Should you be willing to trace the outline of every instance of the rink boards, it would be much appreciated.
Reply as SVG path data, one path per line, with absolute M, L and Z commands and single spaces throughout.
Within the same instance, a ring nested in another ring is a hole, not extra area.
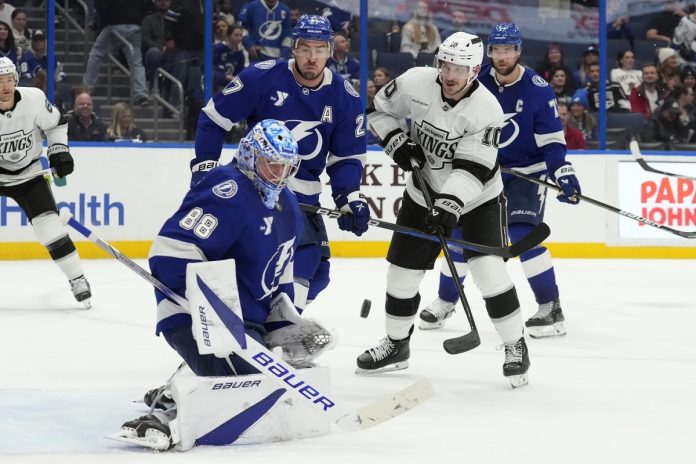
M 54 187 L 53 191 L 60 208 L 69 208 L 75 217 L 132 257 L 146 257 L 152 240 L 166 218 L 176 210 L 188 187 L 190 177 L 189 162 L 193 155 L 193 147 L 181 144 L 161 145 L 124 144 L 110 145 L 83 144 L 70 148 L 77 166 L 65 187 Z M 652 258 L 696 258 L 696 240 L 687 240 L 588 204 L 572 206 L 558 202 L 551 191 L 547 204 L 546 221 L 553 231 L 548 244 L 554 256 L 578 258 L 614 258 L 629 257 Z M 627 153 L 595 154 L 588 152 L 568 156 L 578 174 L 585 195 L 679 230 L 696 230 L 696 182 L 645 172 Z M 368 151 L 362 189 L 368 198 L 372 215 L 393 223 L 403 193 L 405 176 L 379 149 Z M 12 200 L 2 197 L 0 201 L 0 259 L 25 259 L 48 258 L 48 253 L 35 240 L 26 218 Z M 334 221 L 327 221 L 333 256 L 360 257 L 377 257 L 385 255 L 391 233 L 381 229 L 372 229 L 360 239 L 339 230 Z M 661 170 L 696 177 L 696 163 L 690 155 L 645 156 L 651 166 Z M 81 255 L 88 258 L 106 257 L 104 253 L 73 235 Z M 327 176 L 321 203 L 333 207 Z M 230 160 L 235 150 L 227 147 L 223 153 L 223 160 Z

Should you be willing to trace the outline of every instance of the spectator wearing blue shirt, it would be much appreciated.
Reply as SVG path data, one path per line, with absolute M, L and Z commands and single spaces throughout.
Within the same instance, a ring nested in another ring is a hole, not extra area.
M 341 75 L 344 79 L 354 81 L 359 81 L 360 77 L 360 62 L 355 58 L 349 55 L 350 45 L 350 40 L 344 32 L 336 32 L 334 40 L 334 49 L 333 56 L 328 59 L 327 67 L 337 74 Z
M 288 59 L 290 55 L 291 35 L 290 9 L 287 5 L 276 0 L 253 0 L 245 5 L 240 11 L 239 19 L 244 29 L 244 36 L 243 43 L 252 61 L 260 61 L 283 58 Z

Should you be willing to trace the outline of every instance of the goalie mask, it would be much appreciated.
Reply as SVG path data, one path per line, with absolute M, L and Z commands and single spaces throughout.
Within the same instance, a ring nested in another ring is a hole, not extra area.
M 288 180 L 295 175 L 299 167 L 298 145 L 288 129 L 279 121 L 269 119 L 258 122 L 240 142 L 237 156 L 239 169 L 251 179 L 259 193 L 263 203 L 268 209 L 273 209 L 277 204 L 280 193 L 287 184 Z

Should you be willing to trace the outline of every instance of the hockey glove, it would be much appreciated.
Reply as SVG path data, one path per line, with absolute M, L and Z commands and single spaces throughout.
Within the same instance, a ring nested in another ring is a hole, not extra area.
M 426 217 L 424 230 L 428 233 L 435 234 L 439 230 L 443 232 L 445 236 L 449 236 L 451 232 L 456 226 L 463 209 L 463 207 L 459 200 L 449 195 L 444 195 L 436 199 L 431 210 Z
M 191 166 L 192 176 L 190 185 L 190 189 L 194 187 L 202 181 L 209 171 L 218 166 L 218 161 L 210 160 L 206 160 Z
M 56 177 L 63 178 L 72 173 L 74 169 L 74 161 L 66 145 L 58 144 L 53 144 L 48 149 L 47 153 L 49 160 L 49 165 Z
M 553 179 L 563 192 L 556 197 L 559 201 L 571 204 L 578 204 L 580 200 L 577 195 L 581 193 L 581 189 L 573 167 L 569 162 L 556 169 L 551 175 L 552 181 Z
M 369 209 L 364 196 L 357 191 L 347 195 L 340 193 L 334 195 L 334 199 L 337 209 L 343 212 L 348 212 L 352 214 L 342 214 L 338 219 L 338 225 L 341 230 L 349 231 L 357 236 L 361 236 L 368 229 L 369 213 Z
M 410 159 L 415 158 L 418 162 L 421 169 L 426 161 L 425 155 L 421 147 L 410 138 L 400 129 L 395 129 L 385 137 L 381 144 L 386 154 L 404 171 L 412 171 Z

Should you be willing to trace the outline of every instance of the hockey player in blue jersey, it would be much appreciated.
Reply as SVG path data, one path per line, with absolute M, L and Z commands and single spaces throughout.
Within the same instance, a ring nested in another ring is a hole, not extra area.
M 208 170 L 217 165 L 225 134 L 236 123 L 245 119 L 250 127 L 263 118 L 272 118 L 285 121 L 298 143 L 301 162 L 298 174 L 289 182 L 289 187 L 297 196 L 299 202 L 318 205 L 321 188 L 320 174 L 327 170 L 336 207 L 354 213 L 339 218 L 339 227 L 359 236 L 368 229 L 369 214 L 367 204 L 359 192 L 366 149 L 365 122 L 359 95 L 349 83 L 326 67 L 331 51 L 334 34 L 327 19 L 320 16 L 302 15 L 293 30 L 292 50 L 294 59 L 255 63 L 243 71 L 207 103 L 199 118 L 195 147 L 195 157 L 191 164 L 193 185 L 203 178 Z M 295 305 L 302 311 L 329 283 L 330 254 L 327 235 L 322 218 L 315 214 L 306 214 L 304 234 L 299 240 L 295 263 Z
M 290 51 L 290 34 L 291 24 L 289 7 L 278 0 L 253 0 L 243 6 L 239 15 L 239 20 L 244 29 L 243 45 L 248 50 L 250 59 L 254 61 L 259 61 L 282 58 L 288 59 Z
M 511 23 L 502 23 L 495 26 L 488 38 L 487 52 L 492 64 L 483 67 L 479 79 L 497 98 L 504 110 L 507 122 L 500 135 L 498 145 L 499 162 L 501 166 L 512 168 L 536 177 L 549 178 L 558 184 L 562 191 L 558 198 L 562 203 L 577 204 L 581 189 L 572 165 L 566 159 L 566 149 L 563 129 L 559 118 L 554 92 L 547 82 L 532 70 L 519 64 L 523 38 L 517 26 Z M 531 337 L 538 338 L 562 335 L 566 333 L 552 261 L 547 248 L 540 246 L 520 255 L 523 269 L 539 305 L 538 311 L 525 324 Z M 510 240 L 517 242 L 543 220 L 546 192 L 535 184 L 503 173 L 504 188 L 508 201 L 507 208 Z M 457 291 L 446 265 L 441 268 L 439 297 L 421 312 L 420 329 L 432 329 L 442 327 L 454 311 L 457 299 Z M 466 273 L 465 264 L 458 264 L 461 277 Z

